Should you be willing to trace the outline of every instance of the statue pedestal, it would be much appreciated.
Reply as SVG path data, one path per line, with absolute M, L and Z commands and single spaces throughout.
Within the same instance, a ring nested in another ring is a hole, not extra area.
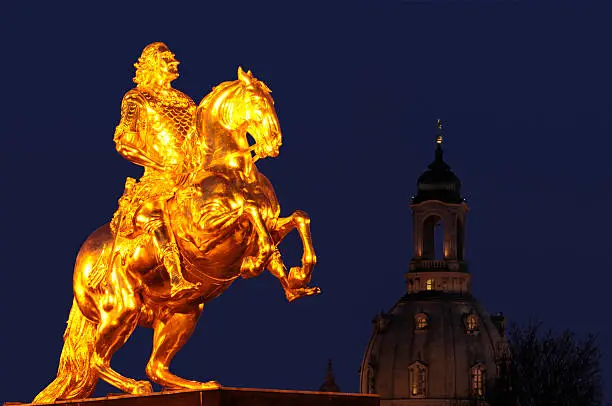
M 160 392 L 147 395 L 110 395 L 106 397 L 67 401 L 58 401 L 53 405 L 82 406 L 288 406 L 316 406 L 320 405 L 331 406 L 379 406 L 379 395 L 354 394 L 330 392 L 317 392 L 282 390 L 235 388 L 224 387 L 216 390 Z M 4 406 L 15 406 L 20 404 L 16 402 L 6 402 Z

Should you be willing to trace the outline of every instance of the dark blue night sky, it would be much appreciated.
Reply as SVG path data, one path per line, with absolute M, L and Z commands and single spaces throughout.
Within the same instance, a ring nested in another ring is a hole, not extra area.
M 522 323 L 535 316 L 552 328 L 601 333 L 608 398 L 612 393 L 612 330 L 609 313 L 611 220 L 612 74 L 612 2 L 445 1 L 293 2 L 289 5 L 233 1 L 226 6 L 203 1 L 189 5 L 138 4 L 27 2 L 2 5 L 2 144 L 0 148 L 1 215 L 0 401 L 29 401 L 54 378 L 72 297 L 72 268 L 78 248 L 90 232 L 111 218 L 127 176 L 139 177 L 140 169 L 119 157 L 112 140 L 123 94 L 132 87 L 133 64 L 146 44 L 163 40 L 182 62 L 175 86 L 199 102 L 216 83 L 235 79 L 238 65 L 251 70 L 272 89 L 284 138 L 279 158 L 259 161 L 259 167 L 274 183 L 284 216 L 298 208 L 309 212 L 319 261 L 313 278 L 324 294 L 289 304 L 276 280 L 269 275 L 237 282 L 224 295 L 207 305 L 197 331 L 173 363 L 175 373 L 195 380 L 215 379 L 228 386 L 315 390 L 324 381 L 327 359 L 332 356 L 338 384 L 345 391 L 358 391 L 358 369 L 371 332 L 371 318 L 381 309 L 389 309 L 404 292 L 403 277 L 412 254 L 409 198 L 416 190 L 416 180 L 434 157 L 435 119 L 445 122 L 445 159 L 462 181 L 468 205 L 467 254 L 473 276 L 473 292 L 491 314 L 502 310 L 511 321 Z M 130 377 L 145 378 L 144 367 L 151 348 L 151 330 L 139 329 L 114 359 L 114 368 Z M 295 265 L 301 256 L 296 235 L 280 246 L 289 265 Z M 101 383 L 97 395 L 118 391 Z

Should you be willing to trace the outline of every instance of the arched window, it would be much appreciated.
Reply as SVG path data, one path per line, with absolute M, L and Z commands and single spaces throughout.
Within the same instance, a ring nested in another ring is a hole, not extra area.
M 467 329 L 471 331 L 477 330 L 478 328 L 478 320 L 475 314 L 469 314 L 467 317 Z
M 476 334 L 479 330 L 479 319 L 477 315 L 474 311 L 473 308 L 470 312 L 465 315 L 464 320 L 467 335 L 468 334 Z
M 428 318 L 426 314 L 424 313 L 419 313 L 415 315 L 415 326 L 417 330 L 425 330 L 428 326 Z
M 375 379 L 374 370 L 371 364 L 369 364 L 367 368 L 367 384 L 368 392 L 366 393 L 375 393 Z
M 471 368 L 471 393 L 473 397 L 482 398 L 485 394 L 485 368 L 481 364 L 477 364 Z
M 410 375 L 410 394 L 412 398 L 421 398 L 426 396 L 427 388 L 427 367 L 422 363 L 417 361 L 409 367 Z
M 434 290 L 434 280 L 432 279 L 427 279 L 426 282 L 426 290 L 430 291 L 433 290 Z
M 440 216 L 433 214 L 427 217 L 423 223 L 423 233 L 422 237 L 423 247 L 423 251 L 422 255 L 423 259 L 427 259 L 431 260 L 438 259 L 440 260 L 445 258 L 444 253 L 444 225 Z

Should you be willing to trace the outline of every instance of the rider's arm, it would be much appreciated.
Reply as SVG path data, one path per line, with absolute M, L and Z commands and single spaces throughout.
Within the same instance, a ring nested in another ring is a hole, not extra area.
M 146 153 L 146 140 L 143 139 L 144 134 L 141 134 L 141 124 L 140 120 L 146 119 L 140 115 L 144 105 L 136 98 L 126 95 L 122 103 L 121 116 L 121 120 L 115 131 L 114 139 L 117 151 L 125 158 L 130 161 L 141 166 L 152 167 L 159 170 L 164 170 L 164 165 L 158 162 Z

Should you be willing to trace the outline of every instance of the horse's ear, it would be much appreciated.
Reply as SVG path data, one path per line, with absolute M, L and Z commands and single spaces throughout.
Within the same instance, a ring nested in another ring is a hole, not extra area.
M 250 86 L 251 82 L 252 75 L 250 75 L 250 71 L 247 73 L 244 72 L 240 66 L 238 69 L 238 77 L 241 82 L 248 86 L 249 84 Z

